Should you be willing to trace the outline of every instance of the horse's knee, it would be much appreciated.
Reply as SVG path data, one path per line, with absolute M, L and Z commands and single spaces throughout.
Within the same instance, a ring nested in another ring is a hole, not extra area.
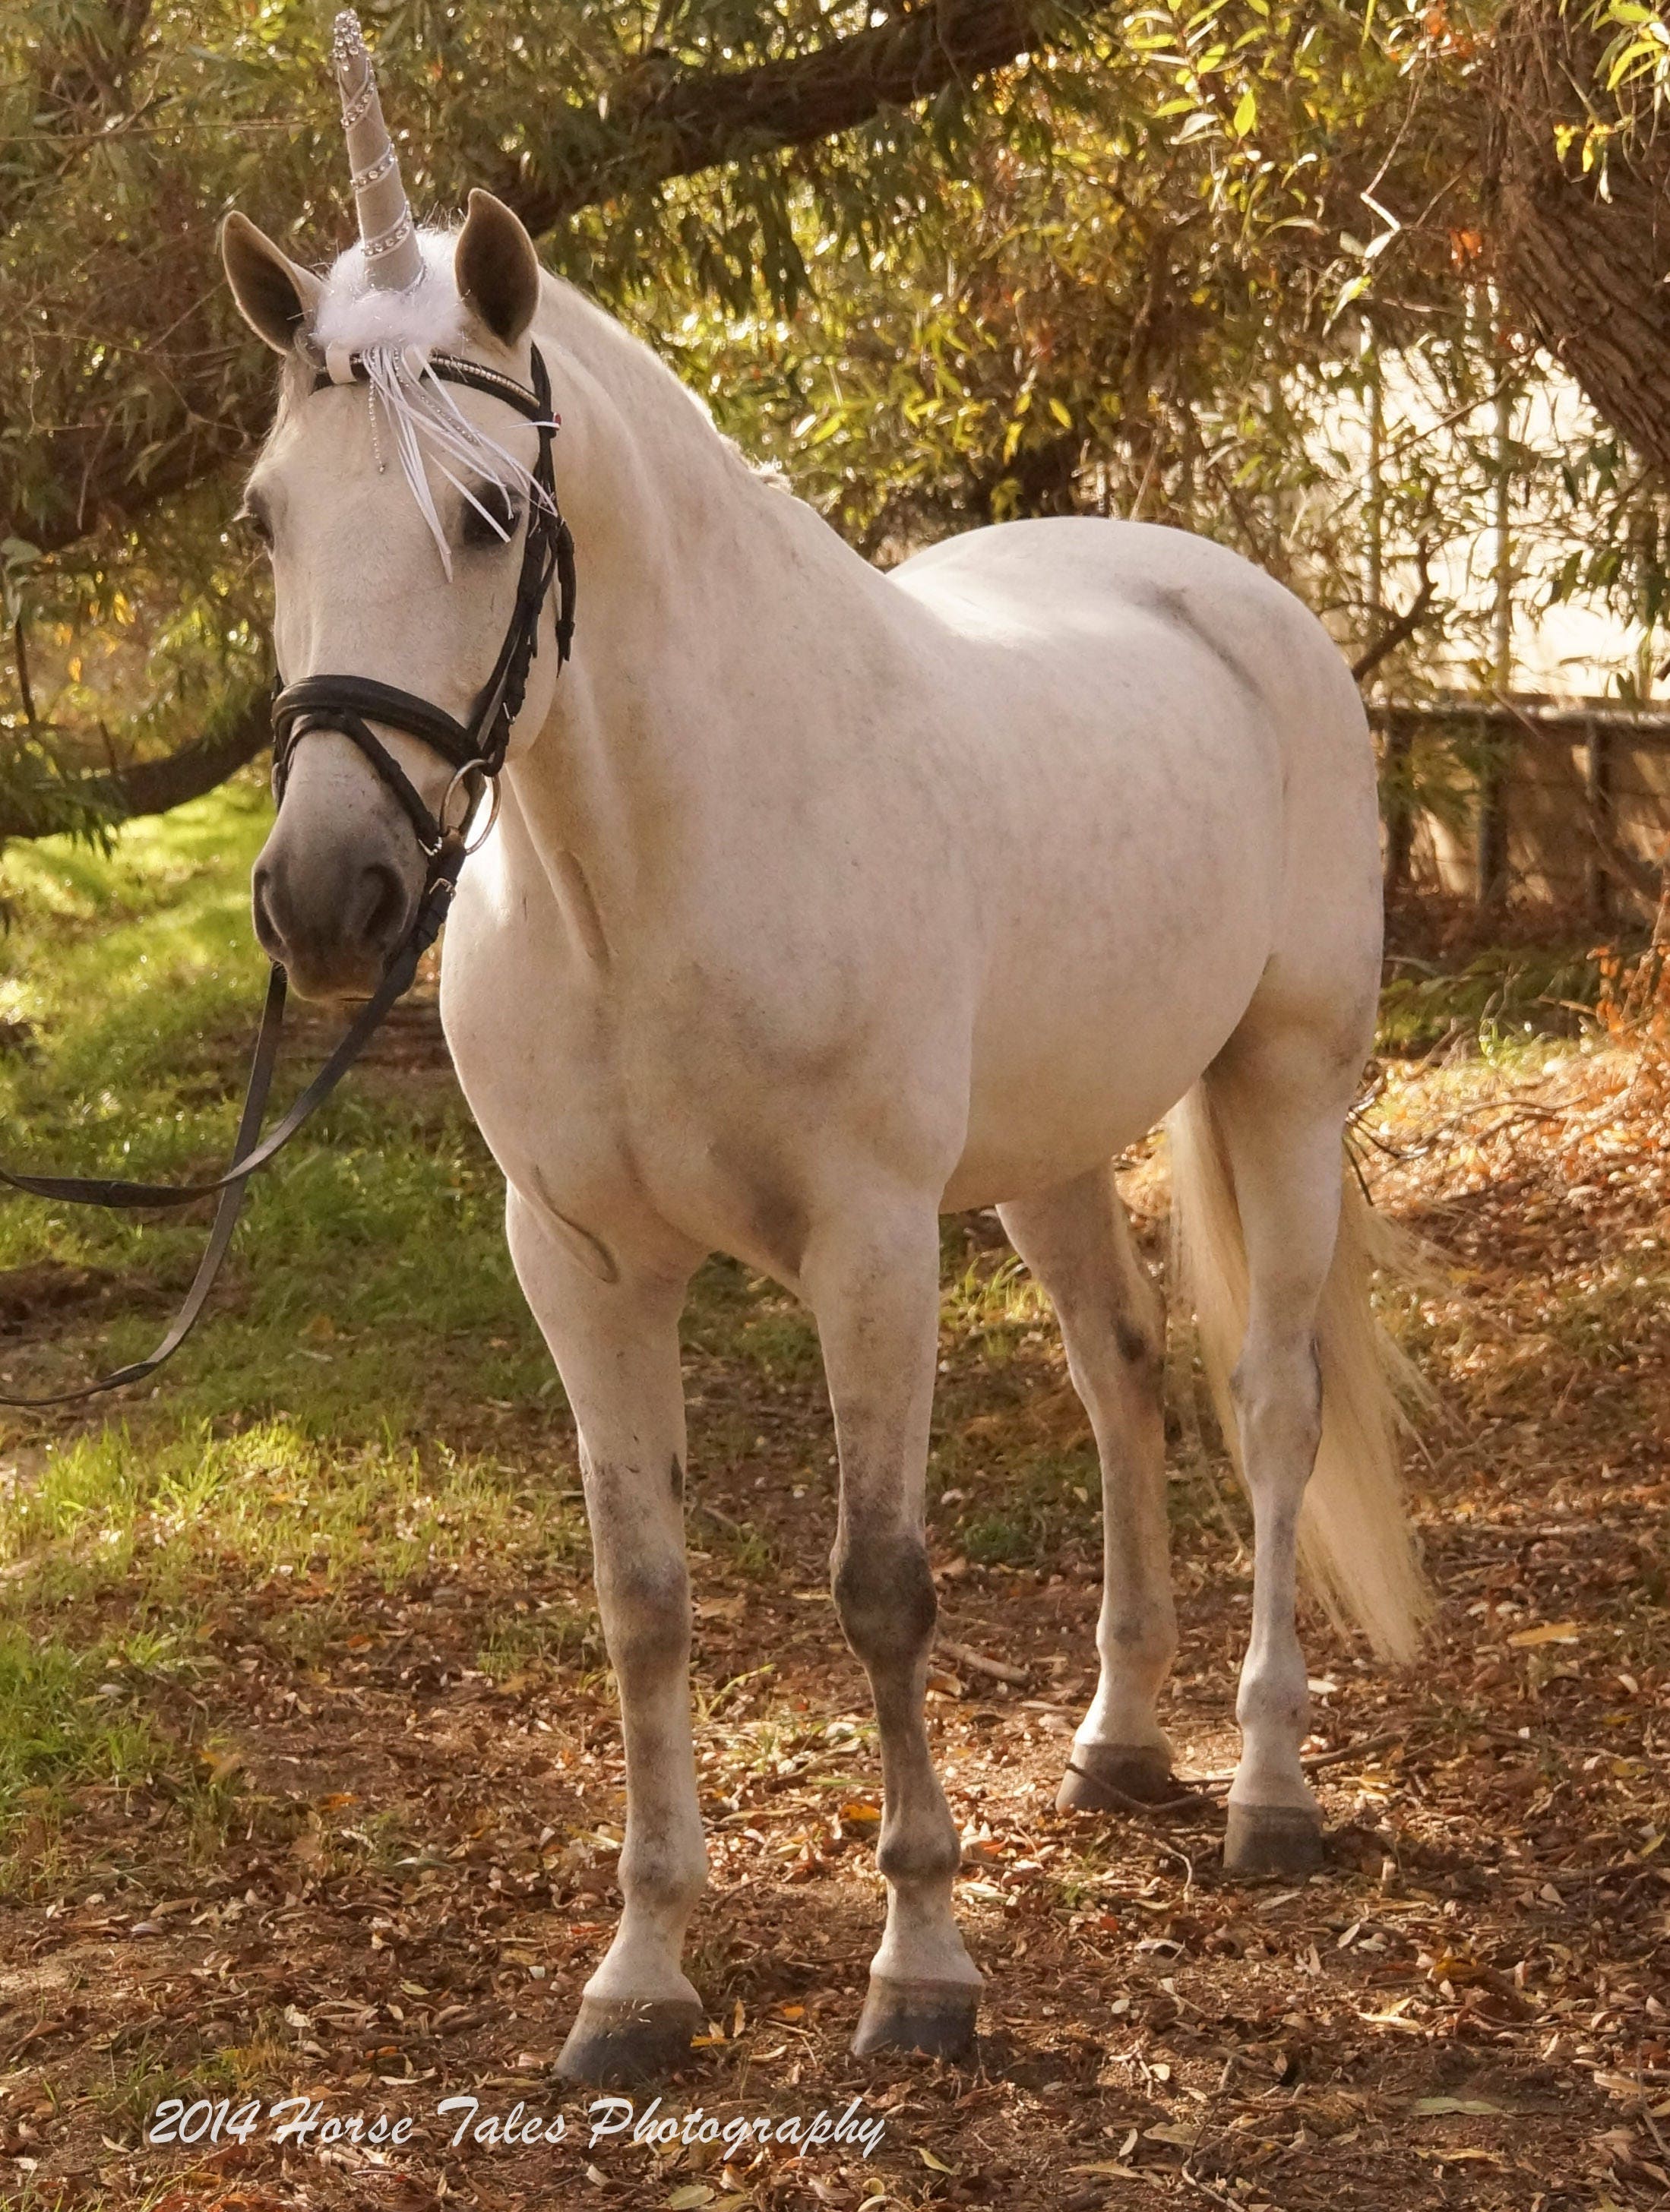
M 870 1672 L 889 1674 L 913 1667 L 930 1644 L 937 1616 L 937 1601 L 925 1543 L 920 1536 L 906 1532 L 871 1533 L 860 1529 L 843 1532 L 832 1558 L 832 1591 L 843 1632 L 856 1655 Z
M 1162 1397 L 1165 1361 L 1164 1319 L 1156 1313 L 1124 1307 L 1117 1311 L 1112 1324 L 1112 1338 L 1122 1372 L 1132 1388 L 1144 1399 L 1158 1401 Z
M 659 1680 L 686 1662 L 690 1643 L 691 1620 L 688 1574 L 681 1559 L 616 1562 L 606 1571 L 600 1562 L 599 1592 L 610 1660 L 624 1687 Z

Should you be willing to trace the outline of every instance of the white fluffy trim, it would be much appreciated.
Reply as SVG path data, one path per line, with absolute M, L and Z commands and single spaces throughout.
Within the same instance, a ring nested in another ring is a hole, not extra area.
M 470 313 L 457 292 L 452 267 L 455 237 L 449 232 L 425 228 L 417 233 L 424 263 L 424 276 L 406 291 L 383 290 L 369 285 L 362 247 L 357 244 L 341 255 L 332 268 L 311 332 L 319 350 L 338 345 L 357 351 L 376 347 L 399 349 L 410 345 L 444 350 L 461 347 L 469 331 Z

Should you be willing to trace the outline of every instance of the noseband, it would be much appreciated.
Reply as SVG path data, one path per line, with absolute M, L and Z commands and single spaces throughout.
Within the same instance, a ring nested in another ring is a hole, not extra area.
M 416 917 L 377 986 L 324 1065 L 269 1135 L 260 1136 L 281 1036 L 287 981 L 283 967 L 273 963 L 230 1166 L 215 1180 L 187 1186 L 0 1171 L 0 1184 L 50 1201 L 120 1210 L 174 1209 L 210 1196 L 218 1199 L 209 1240 L 189 1291 L 168 1333 L 153 1353 L 89 1384 L 37 1397 L 0 1395 L 0 1406 L 42 1407 L 81 1401 L 145 1379 L 173 1355 L 196 1325 L 231 1242 L 249 1176 L 279 1153 L 335 1088 L 415 977 L 420 960 L 440 932 L 468 852 L 468 823 L 484 793 L 496 797 L 513 726 L 521 708 L 545 599 L 557 584 L 556 641 L 559 671 L 570 655 L 576 575 L 572 538 L 556 500 L 553 447 L 557 423 L 546 367 L 536 343 L 531 349 L 531 389 L 484 365 L 450 355 L 431 354 L 427 367 L 436 377 L 500 398 L 534 424 L 539 437 L 515 606 L 495 665 L 466 723 L 411 693 L 363 678 L 328 674 L 305 678 L 277 691 L 272 707 L 274 791 L 281 802 L 296 746 L 313 731 L 338 732 L 357 747 L 408 815 L 425 860 L 425 881 Z M 438 809 L 432 811 L 370 726 L 372 720 L 423 742 L 454 772 Z M 315 392 L 344 380 L 369 381 L 361 356 L 350 356 L 344 376 L 328 368 L 315 380 Z M 461 791 L 466 802 L 458 821 L 449 819 L 454 794 Z

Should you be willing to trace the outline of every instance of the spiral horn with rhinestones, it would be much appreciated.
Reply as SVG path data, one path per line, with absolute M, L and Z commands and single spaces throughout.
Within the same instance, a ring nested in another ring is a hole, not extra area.
M 369 283 L 379 289 L 405 290 L 423 277 L 424 264 L 399 173 L 397 156 L 383 118 L 375 75 L 357 14 L 345 9 L 335 19 L 332 58 L 339 91 L 362 245 Z

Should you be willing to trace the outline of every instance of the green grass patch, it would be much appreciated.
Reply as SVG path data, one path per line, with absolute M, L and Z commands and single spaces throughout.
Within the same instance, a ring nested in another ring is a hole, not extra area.
M 59 1640 L 38 1640 L 19 1624 L 0 1624 L 0 1837 L 32 1812 L 40 1831 L 55 1826 L 63 1784 L 134 1786 L 172 1764 L 171 1750 L 133 1705 L 124 1650 L 107 1644 L 78 1649 Z
M 77 1430 L 21 1413 L 0 1415 L 0 1831 L 23 1833 L 28 1808 L 77 1788 L 121 1785 L 174 1763 L 179 1789 L 192 1781 L 195 1761 L 145 1714 L 150 1692 L 216 1664 L 205 1638 L 242 1607 L 259 1620 L 262 1641 L 304 1665 L 350 1638 L 362 1597 L 481 1559 L 513 1559 L 530 1581 L 577 1557 L 580 1515 L 482 1438 L 518 1407 L 555 1418 L 562 1403 L 551 1363 L 516 1287 L 503 1242 L 502 1179 L 449 1083 L 399 1084 L 375 1073 L 356 1076 L 253 1193 L 232 1260 L 200 1332 L 149 1392 L 115 1401 L 101 1425 Z M 219 1165 L 229 1147 L 265 971 L 247 921 L 247 875 L 271 815 L 258 794 L 233 786 L 160 822 L 131 824 L 107 855 L 58 840 L 6 853 L 4 887 L 13 925 L 0 941 L 0 1101 L 8 1159 L 142 1176 L 185 1176 Z M 108 1289 L 103 1303 L 49 1304 L 22 1340 L 0 1338 L 0 1376 L 27 1389 L 76 1381 L 149 1349 L 198 1261 L 207 1214 L 131 1221 L 17 1199 L 0 1206 L 0 1278 L 27 1282 L 90 1268 Z M 283 1079 L 297 1088 L 310 1071 L 296 1054 Z

